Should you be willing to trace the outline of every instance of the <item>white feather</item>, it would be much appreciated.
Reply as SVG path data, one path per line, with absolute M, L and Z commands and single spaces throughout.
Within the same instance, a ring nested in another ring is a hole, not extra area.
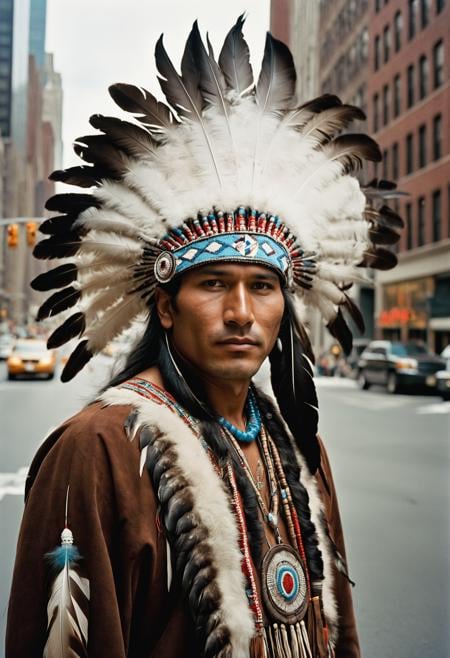
M 76 599 L 79 596 L 83 596 L 89 602 L 89 581 L 85 578 L 81 578 L 68 562 L 58 574 L 53 583 L 47 609 L 48 626 L 46 643 L 43 652 L 43 658 L 60 658 L 64 656 L 72 656 L 83 655 L 75 653 L 74 640 L 82 646 L 86 647 L 88 642 L 88 621 Z M 80 590 L 75 596 L 73 581 L 79 586 Z
M 97 353 L 112 340 L 119 335 L 129 327 L 135 319 L 137 315 L 146 310 L 145 302 L 138 296 L 134 295 L 128 297 L 114 306 L 105 311 L 101 318 L 95 320 L 86 332 L 88 339 L 87 347 L 93 354 Z

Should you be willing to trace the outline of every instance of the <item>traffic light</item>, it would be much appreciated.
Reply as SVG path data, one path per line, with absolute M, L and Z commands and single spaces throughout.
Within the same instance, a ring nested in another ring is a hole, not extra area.
M 32 247 L 35 245 L 36 241 L 36 232 L 37 226 L 36 222 L 32 221 L 26 223 L 26 234 L 27 242 L 28 246 Z
M 8 247 L 12 248 L 16 248 L 18 246 L 19 234 L 19 229 L 18 224 L 9 224 L 7 228 L 7 241 Z

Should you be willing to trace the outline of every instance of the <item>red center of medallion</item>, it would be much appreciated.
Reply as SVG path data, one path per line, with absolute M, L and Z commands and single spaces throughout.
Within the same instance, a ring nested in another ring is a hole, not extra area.
M 289 572 L 288 572 L 283 575 L 283 587 L 286 593 L 286 594 L 290 595 L 292 593 L 294 586 L 294 580 L 292 576 Z

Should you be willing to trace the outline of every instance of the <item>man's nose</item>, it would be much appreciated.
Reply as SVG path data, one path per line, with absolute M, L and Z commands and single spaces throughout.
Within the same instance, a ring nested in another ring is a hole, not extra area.
M 244 284 L 238 284 L 231 288 L 225 299 L 224 320 L 226 324 L 235 324 L 241 327 L 252 324 L 255 319 L 253 309 L 253 303 L 251 297 Z

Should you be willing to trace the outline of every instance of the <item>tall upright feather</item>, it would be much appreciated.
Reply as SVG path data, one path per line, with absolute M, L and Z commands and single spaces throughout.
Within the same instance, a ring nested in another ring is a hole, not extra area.
M 219 65 L 222 71 L 229 90 L 234 92 L 240 98 L 253 84 L 253 74 L 250 62 L 250 55 L 248 46 L 242 34 L 242 27 L 245 19 L 243 13 L 227 35 L 219 56 Z
M 206 126 L 202 117 L 203 101 L 199 88 L 199 72 L 196 70 L 191 51 L 194 38 L 192 30 L 187 41 L 182 60 L 182 71 L 184 75 L 180 76 L 175 69 L 164 47 L 162 34 L 157 43 L 155 50 L 155 57 L 157 69 L 162 77 L 158 77 L 161 88 L 168 101 L 181 117 L 199 124 L 201 128 L 220 188 L 222 184 L 219 167 Z

